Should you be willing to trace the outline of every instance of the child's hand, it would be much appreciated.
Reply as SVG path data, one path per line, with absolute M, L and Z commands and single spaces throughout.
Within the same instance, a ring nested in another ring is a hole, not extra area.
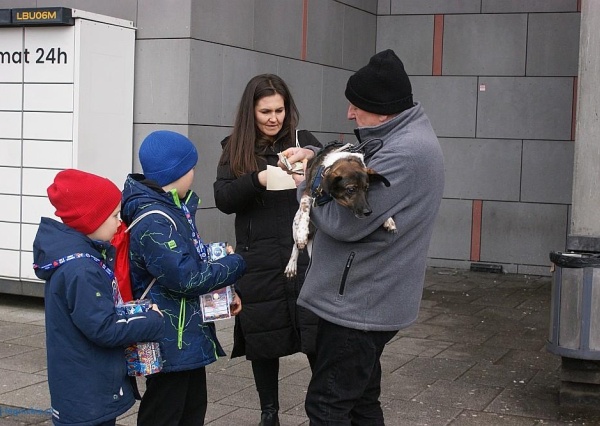
M 233 298 L 231 303 L 230 306 L 231 315 L 234 316 L 238 315 L 241 312 L 242 308 L 242 304 L 241 300 L 235 291 L 234 293 L 233 291 Z
M 234 249 L 231 245 L 227 245 L 226 247 L 226 251 L 228 255 L 230 254 L 234 254 Z
M 152 304 L 151 306 L 151 310 L 158 312 L 161 316 L 162 318 L 163 316 L 163 315 L 161 311 L 160 312 L 159 308 L 157 304 Z

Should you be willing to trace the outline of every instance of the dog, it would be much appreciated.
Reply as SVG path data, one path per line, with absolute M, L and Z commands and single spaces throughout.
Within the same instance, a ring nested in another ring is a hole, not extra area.
M 307 163 L 306 174 L 306 188 L 301 198 L 299 206 L 293 221 L 293 234 L 294 244 L 290 258 L 284 273 L 290 279 L 297 275 L 297 262 L 299 253 L 307 247 L 310 255 L 310 240 L 311 230 L 310 215 L 312 207 L 325 204 L 330 201 L 334 201 L 352 211 L 355 216 L 360 219 L 369 216 L 372 212 L 367 197 L 368 190 L 371 183 L 379 181 L 390 187 L 389 181 L 384 177 L 365 165 L 364 154 L 347 149 L 353 145 L 347 144 L 342 146 L 338 143 L 330 143 L 311 160 Z M 384 222 L 383 227 L 390 232 L 397 232 L 395 221 L 390 217 Z

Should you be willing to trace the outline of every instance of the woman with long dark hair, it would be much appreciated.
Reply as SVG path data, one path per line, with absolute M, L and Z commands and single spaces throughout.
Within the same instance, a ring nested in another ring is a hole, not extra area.
M 235 214 L 236 253 L 243 256 L 247 264 L 247 270 L 236 286 L 245 307 L 236 318 L 232 357 L 245 355 L 251 363 L 261 407 L 261 426 L 279 425 L 278 377 L 279 358 L 301 351 L 306 353 L 312 366 L 316 325 L 316 318 L 312 313 L 297 306 L 296 302 L 308 263 L 306 252 L 300 256 L 296 278 L 290 280 L 283 274 L 293 247 L 292 223 L 298 204 L 295 189 L 272 191 L 267 189 L 267 166 L 277 166 L 277 153 L 294 146 L 322 146 L 309 131 L 297 131 L 299 113 L 286 83 L 278 75 L 262 74 L 251 79 L 244 90 L 237 112 L 232 133 L 222 141 L 223 152 L 218 166 L 214 194 L 217 208 L 227 214 Z

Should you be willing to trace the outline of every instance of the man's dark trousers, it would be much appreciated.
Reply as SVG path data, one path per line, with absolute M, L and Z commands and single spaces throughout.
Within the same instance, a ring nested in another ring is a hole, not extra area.
M 320 319 L 317 334 L 317 352 L 315 364 L 305 403 L 305 407 L 311 426 L 346 426 L 350 425 L 371 426 L 384 425 L 383 414 L 379 401 L 381 378 L 380 358 L 386 344 L 396 335 L 398 331 L 363 331 L 340 326 Z

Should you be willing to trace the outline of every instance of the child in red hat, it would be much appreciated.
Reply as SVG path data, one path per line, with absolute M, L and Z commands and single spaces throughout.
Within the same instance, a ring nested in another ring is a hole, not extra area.
M 133 388 L 127 375 L 124 348 L 137 341 L 159 341 L 164 335 L 164 320 L 156 304 L 147 312 L 126 317 L 117 314 L 115 307 L 121 300 L 112 269 L 115 248 L 109 242 L 115 233 L 119 224 L 121 192 L 110 180 L 72 168 L 58 173 L 46 192 L 62 223 L 43 216 L 33 245 L 35 274 L 45 281 L 45 303 L 48 381 L 50 390 L 53 424 L 58 425 L 88 424 L 93 425 L 115 425 L 117 417 L 127 411 L 134 403 Z

